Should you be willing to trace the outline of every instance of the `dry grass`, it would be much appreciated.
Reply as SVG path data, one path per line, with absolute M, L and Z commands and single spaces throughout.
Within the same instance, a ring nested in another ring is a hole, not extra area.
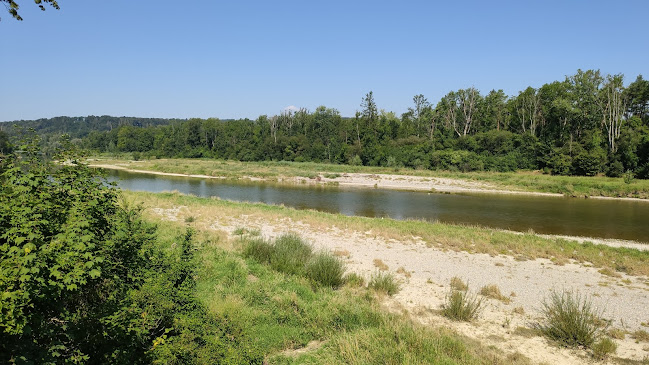
M 333 255 L 337 257 L 349 258 L 351 255 L 349 251 L 347 250 L 343 250 L 337 249 L 333 251 Z
M 482 287 L 479 292 L 479 294 L 489 298 L 494 299 L 501 301 L 506 304 L 509 304 L 511 300 L 509 297 L 503 295 L 500 290 L 498 286 L 494 284 L 490 284 L 492 285 L 487 285 Z
M 614 339 L 622 340 L 624 339 L 626 334 L 624 330 L 617 328 L 610 328 L 607 332 L 607 333 L 610 337 Z
M 378 269 L 382 271 L 386 271 L 389 269 L 388 265 L 384 263 L 381 259 L 374 259 L 373 262 L 374 266 L 378 268 Z
M 407 271 L 404 267 L 399 267 L 396 272 L 399 274 L 403 275 L 407 278 L 410 278 L 411 276 L 411 272 Z
M 637 341 L 645 342 L 649 342 L 649 332 L 648 332 L 644 330 L 636 330 L 635 332 L 631 333 L 631 337 Z
M 468 290 L 468 285 L 460 278 L 456 276 L 450 279 L 450 285 L 453 290 L 464 291 Z
M 604 267 L 598 271 L 600 274 L 608 276 L 617 278 L 621 277 L 621 275 L 612 269 L 608 267 Z
M 524 308 L 520 306 L 515 308 L 511 311 L 516 314 L 523 315 L 525 312 Z

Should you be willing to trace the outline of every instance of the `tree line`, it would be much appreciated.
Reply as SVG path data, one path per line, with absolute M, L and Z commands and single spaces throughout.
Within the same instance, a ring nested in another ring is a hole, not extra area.
M 107 130 L 89 132 L 81 141 L 82 146 L 101 152 L 132 152 L 137 157 L 199 157 L 232 159 L 244 161 L 278 160 L 323 162 L 362 165 L 469 171 L 513 171 L 521 169 L 533 169 L 561 175 L 594 175 L 602 173 L 615 177 L 628 172 L 640 178 L 649 178 L 649 82 L 640 76 L 626 86 L 623 75 L 604 75 L 598 70 L 578 70 L 575 74 L 537 88 L 529 87 L 514 96 L 508 96 L 501 90 L 492 90 L 484 96 L 474 87 L 449 92 L 436 103 L 432 103 L 423 95 L 414 95 L 412 106 L 400 116 L 378 108 L 371 91 L 362 98 L 359 110 L 353 118 L 343 118 L 336 109 L 321 106 L 312 112 L 305 109 L 287 110 L 272 116 L 263 115 L 254 120 L 246 119 L 224 121 L 213 118 L 205 119 L 169 120 L 165 123 L 145 125 L 126 124 Z

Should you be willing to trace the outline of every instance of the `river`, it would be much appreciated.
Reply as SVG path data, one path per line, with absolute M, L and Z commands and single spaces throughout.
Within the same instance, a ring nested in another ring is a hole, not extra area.
M 109 170 L 109 178 L 118 182 L 118 186 L 126 190 L 155 192 L 174 191 L 204 197 L 217 197 L 228 200 L 280 204 L 299 209 L 311 209 L 340 214 L 399 219 L 419 219 L 449 223 L 475 225 L 524 232 L 533 231 L 537 233 L 632 240 L 649 243 L 649 202 L 625 200 L 609 200 L 517 195 L 489 194 L 450 194 L 312 185 L 291 185 L 263 182 L 251 182 L 166 176 Z

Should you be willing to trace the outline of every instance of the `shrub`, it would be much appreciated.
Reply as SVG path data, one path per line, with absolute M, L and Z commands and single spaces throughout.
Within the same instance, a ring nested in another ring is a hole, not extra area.
M 617 178 L 622 176 L 624 172 L 624 167 L 621 161 L 613 161 L 609 166 L 606 172 L 606 176 L 608 177 L 612 177 Z
M 597 360 L 605 360 L 609 355 L 614 354 L 617 349 L 617 344 L 609 338 L 605 337 L 596 342 L 592 346 L 593 357 Z
M 367 288 L 373 289 L 377 291 L 384 292 L 390 296 L 396 294 L 400 289 L 398 284 L 395 280 L 393 275 L 389 273 L 378 272 L 377 274 L 372 275 Z
M 318 283 L 325 286 L 336 288 L 343 284 L 344 264 L 337 258 L 328 253 L 320 253 L 313 256 L 306 266 L 306 276 Z
M 270 258 L 270 263 L 272 268 L 278 271 L 290 274 L 302 274 L 304 271 L 304 266 L 311 256 L 312 252 L 312 247 L 296 234 L 288 233 L 290 234 L 285 234 L 276 239 L 274 246 L 274 251 Z
M 450 293 L 446 296 L 446 301 L 442 307 L 442 314 L 448 318 L 459 321 L 470 321 L 476 319 L 482 307 L 482 300 L 475 295 L 469 294 L 468 290 L 457 290 L 451 289 Z
M 274 246 L 269 243 L 261 238 L 254 239 L 248 240 L 244 250 L 244 257 L 252 258 L 261 263 L 270 263 L 272 256 L 274 252 Z
M 540 324 L 538 327 L 545 336 L 565 346 L 572 347 L 577 347 L 579 346 L 588 347 L 592 346 L 605 330 L 605 326 L 600 318 L 601 314 L 594 309 L 589 299 L 570 291 L 557 292 L 553 291 L 548 299 L 544 300 L 542 313 L 544 318 L 544 323 Z

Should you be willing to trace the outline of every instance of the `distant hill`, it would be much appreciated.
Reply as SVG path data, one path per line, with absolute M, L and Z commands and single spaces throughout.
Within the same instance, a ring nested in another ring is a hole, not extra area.
M 166 125 L 178 119 L 150 118 L 128 117 L 98 116 L 72 117 L 64 116 L 59 117 L 45 118 L 34 120 L 25 120 L 5 122 L 0 122 L 0 130 L 11 136 L 15 135 L 16 131 L 15 125 L 26 129 L 33 128 L 38 135 L 52 137 L 67 134 L 72 138 L 86 138 L 92 131 L 105 132 L 124 126 L 149 127 L 162 125 Z

